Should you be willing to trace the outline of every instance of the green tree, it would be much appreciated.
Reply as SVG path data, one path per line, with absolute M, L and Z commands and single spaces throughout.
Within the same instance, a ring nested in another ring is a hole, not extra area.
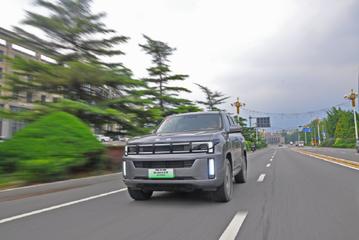
M 129 134 L 146 133 L 145 122 L 152 119 L 160 118 L 160 111 L 147 106 L 151 104 L 151 99 L 145 99 L 141 97 L 139 91 L 146 86 L 143 81 L 133 79 L 130 71 L 120 63 L 104 62 L 103 59 L 123 54 L 122 50 L 114 49 L 115 45 L 126 42 L 128 37 L 115 35 L 114 30 L 107 28 L 101 21 L 105 14 L 101 13 L 95 14 L 90 11 L 91 0 L 59 0 L 55 3 L 43 0 L 37 0 L 36 4 L 44 8 L 48 14 L 44 15 L 27 11 L 27 16 L 23 23 L 28 26 L 36 28 L 44 33 L 44 40 L 20 28 L 15 28 L 19 36 L 13 40 L 19 43 L 23 42 L 32 45 L 42 53 L 47 54 L 56 60 L 56 63 L 43 62 L 17 57 L 10 60 L 15 73 L 7 77 L 7 85 L 4 90 L 15 92 L 46 92 L 65 99 L 57 103 L 48 103 L 44 106 L 36 105 L 27 116 L 36 116 L 45 114 L 54 109 L 70 112 L 91 124 L 97 126 L 116 123 Z M 10 100 L 17 100 L 23 96 L 14 94 Z
M 195 84 L 205 93 L 206 100 L 204 101 L 198 101 L 196 102 L 203 105 L 210 111 L 215 111 L 219 110 L 218 105 L 223 104 L 229 97 L 226 96 L 222 93 L 218 91 L 213 91 L 209 89 L 209 88 L 199 84 Z
M 340 117 L 340 115 L 342 111 L 340 108 L 338 109 L 334 107 L 327 112 L 327 116 L 324 121 L 325 128 L 327 133 L 328 137 L 333 138 L 335 137 L 335 132 L 337 123 Z
M 115 34 L 114 30 L 107 28 L 101 20 L 105 17 L 105 13 L 92 13 L 91 8 L 92 0 L 58 0 L 55 2 L 44 0 L 36 0 L 35 4 L 50 13 L 49 15 L 44 15 L 34 12 L 26 11 L 26 18 L 21 22 L 24 24 L 42 31 L 46 36 L 45 40 L 19 27 L 14 28 L 19 35 L 18 42 L 23 42 L 27 44 L 31 44 L 42 52 L 54 57 L 60 64 L 79 60 L 83 60 L 107 65 L 111 67 L 120 65 L 122 64 L 111 64 L 100 60 L 100 57 L 106 57 L 124 54 L 121 50 L 112 48 L 117 44 L 124 43 L 128 40 L 128 36 L 116 35 L 108 36 L 108 34 Z
M 149 37 L 144 35 L 146 42 L 145 44 L 141 44 L 139 45 L 146 53 L 152 57 L 152 66 L 147 69 L 149 77 L 143 79 L 148 83 L 147 93 L 150 97 L 149 98 L 153 100 L 158 102 L 157 106 L 162 110 L 165 115 L 167 115 L 175 109 L 182 106 L 182 111 L 184 106 L 189 106 L 188 110 L 193 110 L 193 105 L 190 100 L 184 99 L 179 97 L 179 93 L 184 92 L 192 92 L 186 88 L 182 87 L 174 86 L 175 81 L 182 81 L 186 79 L 189 75 L 179 74 L 173 74 L 170 68 L 169 63 L 169 58 L 173 53 L 176 49 L 171 47 L 166 43 L 160 41 L 154 40 Z
M 354 147 L 355 145 L 355 133 L 353 121 L 353 115 L 351 112 L 347 111 L 342 111 L 336 125 L 335 134 L 335 141 L 334 146 L 339 147 Z

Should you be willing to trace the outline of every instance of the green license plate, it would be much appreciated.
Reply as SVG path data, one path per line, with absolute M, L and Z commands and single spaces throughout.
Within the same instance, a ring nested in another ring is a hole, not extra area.
M 163 169 L 149 169 L 148 172 L 148 177 L 151 179 L 167 179 L 174 178 L 174 170 L 172 169 L 165 169 L 161 168 Z

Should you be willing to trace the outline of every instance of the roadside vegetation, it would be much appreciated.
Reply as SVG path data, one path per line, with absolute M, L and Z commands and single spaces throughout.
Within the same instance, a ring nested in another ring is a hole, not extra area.
M 304 127 L 311 129 L 311 132 L 306 134 L 306 141 L 307 145 L 319 145 L 318 136 L 318 126 L 319 128 L 319 136 L 321 141 L 320 146 L 326 147 L 349 148 L 355 148 L 355 143 L 354 117 L 352 111 L 348 111 L 333 107 L 333 108 L 328 111 L 325 118 L 320 120 L 316 119 L 305 125 Z M 297 132 L 287 136 L 286 137 L 287 142 L 291 141 L 295 142 L 298 138 L 298 132 Z M 300 136 L 300 139 L 304 141 L 305 137 L 304 132 L 299 132 Z M 359 115 L 357 113 L 357 119 L 359 119 Z
M 12 181 L 18 181 L 30 183 L 35 182 L 43 182 L 63 179 L 80 171 L 89 171 L 103 167 L 102 154 L 104 150 L 104 146 L 96 139 L 87 125 L 76 117 L 64 112 L 56 112 L 40 118 L 19 131 L 9 140 L 0 144 L 0 173 L 8 175 L 12 175 Z

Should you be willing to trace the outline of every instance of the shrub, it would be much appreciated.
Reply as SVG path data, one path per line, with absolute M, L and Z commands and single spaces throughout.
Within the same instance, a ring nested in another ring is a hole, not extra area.
M 44 181 L 63 178 L 66 174 L 74 169 L 89 166 L 95 166 L 100 159 L 103 147 L 91 132 L 88 126 L 76 117 L 64 112 L 55 112 L 43 117 L 27 126 L 15 134 L 13 138 L 6 142 L 0 144 L 0 169 L 7 173 L 12 172 L 19 171 L 24 179 L 28 181 Z
M 340 138 L 336 138 L 335 142 L 333 146 L 333 147 L 344 148 L 354 148 L 355 146 L 355 139 L 353 138 L 346 139 Z

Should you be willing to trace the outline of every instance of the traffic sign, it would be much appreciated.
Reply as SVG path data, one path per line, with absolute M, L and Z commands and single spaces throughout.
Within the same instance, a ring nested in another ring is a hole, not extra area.
M 270 117 L 257 117 L 256 119 L 257 127 L 260 128 L 269 128 L 271 127 L 270 122 Z
M 312 129 L 310 128 L 305 127 L 304 129 L 303 127 L 303 132 L 307 132 L 308 133 L 312 132 Z

